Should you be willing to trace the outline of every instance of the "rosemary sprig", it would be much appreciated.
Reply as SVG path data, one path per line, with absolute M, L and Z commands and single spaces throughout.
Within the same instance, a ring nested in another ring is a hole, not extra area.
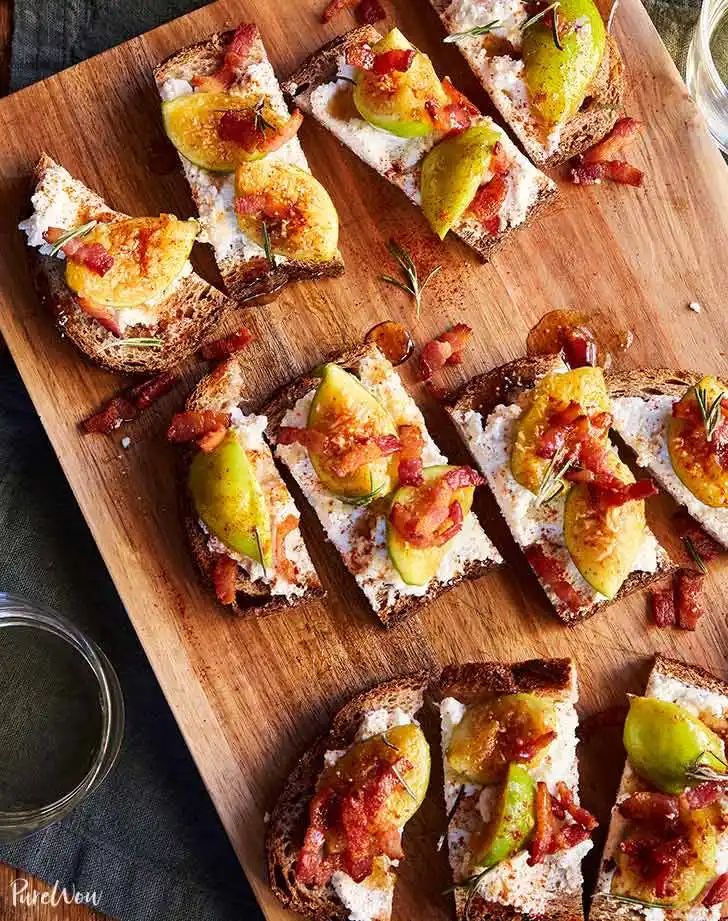
M 637 905 L 649 908 L 662 907 L 659 904 L 650 902 L 636 898 L 627 896 L 609 893 L 608 897 L 616 901 Z
M 443 43 L 454 43 L 461 39 L 471 37 L 476 37 L 490 33 L 495 28 L 501 25 L 501 20 L 494 20 L 484 25 L 477 26 L 461 32 L 451 34 L 443 39 Z
M 380 278 L 388 283 L 400 288 L 409 294 L 415 299 L 416 307 L 416 315 L 419 319 L 421 308 L 421 300 L 424 289 L 434 276 L 441 270 L 441 266 L 436 266 L 426 277 L 424 281 L 420 282 L 417 269 L 409 253 L 393 239 L 389 239 L 388 250 L 399 265 L 406 279 L 406 283 L 389 275 L 381 275 Z
M 363 507 L 369 505 L 382 491 L 385 483 L 381 483 L 378 487 L 374 488 L 373 477 L 370 472 L 370 491 L 366 494 L 356 497 L 342 498 L 343 503 L 355 507 Z
M 264 572 L 264 576 L 267 576 L 267 566 L 266 568 L 264 557 L 262 545 L 258 528 L 256 527 L 254 530 L 254 534 L 259 556 L 262 567 Z
M 539 507 L 550 502 L 562 493 L 564 488 L 563 477 L 574 462 L 574 458 L 567 458 L 565 449 L 561 449 L 555 453 L 546 470 L 535 499 L 535 506 Z
M 112 344 L 121 347 L 150 348 L 158 348 L 164 346 L 164 342 L 161 338 L 145 337 L 131 337 L 127 338 L 114 340 Z
M 417 798 L 414 792 L 408 783 L 400 773 L 394 765 L 391 765 L 391 769 L 394 774 L 409 796 L 416 802 Z
M 465 793 L 465 786 L 461 784 L 453 804 L 446 817 L 445 831 L 438 840 L 436 850 L 439 853 L 444 845 L 450 825 L 456 813 Z
M 335 77 L 335 82 L 341 81 L 345 81 L 353 85 L 356 85 L 356 81 L 352 78 L 346 75 L 339 73 L 337 73 Z
M 689 780 L 693 780 L 699 782 L 709 781 L 728 784 L 728 764 L 719 757 L 711 752 L 703 751 L 696 759 L 694 763 L 687 769 L 686 776 Z M 709 758 L 720 764 L 726 769 L 725 773 L 714 770 L 705 760 Z
M 551 24 L 553 39 L 554 43 L 558 50 L 563 50 L 559 34 L 560 26 L 558 9 L 560 5 L 560 0 L 556 0 L 523 22 L 520 27 L 522 32 L 523 31 L 538 22 L 550 12 L 553 11 Z
M 707 574 L 708 571 L 706 563 L 700 554 L 690 536 L 684 536 L 682 539 L 686 551 L 696 565 L 703 574 Z
M 267 121 L 263 113 L 265 103 L 265 99 L 261 97 L 254 107 L 253 112 L 253 120 L 254 130 L 262 134 L 267 130 L 275 131 L 275 126 Z
M 263 220 L 262 225 L 263 247 L 267 261 L 271 269 L 275 269 L 277 265 L 274 253 L 273 253 L 269 230 L 266 221 Z
M 58 239 L 52 246 L 49 255 L 54 256 L 71 240 L 87 234 L 98 223 L 95 219 L 84 224 L 72 229 L 61 235 Z
M 723 398 L 727 395 L 722 390 L 711 403 L 705 389 L 695 385 L 694 389 L 697 402 L 704 422 L 706 434 L 706 438 L 709 443 L 712 439 L 721 416 L 721 405 Z

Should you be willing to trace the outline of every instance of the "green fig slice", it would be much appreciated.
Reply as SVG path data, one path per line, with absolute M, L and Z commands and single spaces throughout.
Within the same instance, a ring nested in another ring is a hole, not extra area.
M 216 448 L 208 453 L 200 451 L 195 455 L 189 469 L 188 484 L 191 497 L 197 513 L 207 529 L 230 550 L 258 562 L 267 568 L 273 565 L 271 522 L 267 499 L 255 475 L 253 464 L 233 431 L 230 431 Z
M 478 124 L 440 142 L 427 154 L 422 163 L 421 180 L 422 209 L 434 232 L 442 239 L 465 212 L 473 200 L 482 182 L 493 155 L 494 146 L 499 140 L 500 134 L 486 124 Z
M 689 711 L 675 703 L 654 698 L 637 696 L 630 699 L 630 705 L 624 728 L 623 739 L 630 765 L 638 775 L 662 792 L 676 794 L 696 782 L 689 777 L 689 772 L 703 766 L 721 774 L 727 773 L 723 743 L 720 737 Z
M 514 855 L 524 847 L 530 836 L 535 825 L 535 804 L 536 784 L 527 769 L 517 763 L 511 763 L 508 767 L 503 785 L 499 793 L 493 812 L 481 838 L 475 842 L 472 854 L 473 865 L 479 868 L 490 868 Z

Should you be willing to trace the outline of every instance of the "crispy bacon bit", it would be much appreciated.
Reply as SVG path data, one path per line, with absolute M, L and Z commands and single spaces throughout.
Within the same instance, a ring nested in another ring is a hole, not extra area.
M 541 751 L 551 743 L 556 737 L 556 731 L 548 731 L 530 739 L 519 739 L 514 749 L 513 756 L 513 760 L 521 762 L 529 762 Z
M 672 585 L 665 588 L 652 590 L 650 594 L 652 606 L 653 617 L 656 625 L 661 628 L 676 625 L 677 619 L 677 614 L 675 608 L 674 595 Z
M 84 434 L 109 434 L 125 422 L 135 419 L 154 402 L 169 391 L 176 382 L 177 378 L 172 372 L 165 372 L 131 387 L 109 401 L 96 413 L 82 422 L 81 427 Z
M 575 801 L 573 794 L 564 782 L 558 782 L 556 796 L 551 796 L 545 783 L 537 782 L 535 805 L 535 830 L 529 846 L 528 865 L 533 866 L 541 862 L 550 854 L 573 847 L 590 837 L 590 833 L 597 827 L 598 823 L 591 813 Z
M 267 154 L 279 149 L 296 135 L 303 121 L 303 114 L 296 108 L 288 120 L 280 127 L 271 129 L 262 124 L 253 111 L 230 110 L 223 113 L 218 123 L 217 132 L 221 140 L 233 143 L 249 153 L 255 151 Z
M 463 94 L 454 86 L 447 76 L 442 82 L 442 86 L 449 100 L 446 104 L 442 104 L 430 99 L 425 101 L 425 109 L 432 120 L 435 131 L 444 134 L 464 131 L 480 113 L 478 108 Z
M 643 172 L 624 161 L 602 161 L 604 162 L 577 165 L 571 168 L 571 181 L 576 184 L 598 184 L 605 178 L 621 184 L 625 184 L 637 187 L 641 186 L 643 182 Z
M 415 49 L 395 49 L 375 55 L 372 67 L 373 72 L 377 75 L 382 76 L 390 74 L 394 72 L 404 72 L 408 71 L 412 64 L 417 53 Z
M 201 356 L 204 360 L 213 361 L 221 360 L 227 358 L 245 348 L 256 337 L 244 326 L 235 332 L 225 337 L 203 345 L 200 351 Z
M 233 604 L 236 599 L 236 588 L 238 564 L 235 560 L 225 555 L 218 555 L 215 560 L 213 566 L 211 576 L 216 596 L 219 602 L 226 605 Z
M 659 490 L 651 479 L 644 479 L 634 483 L 628 484 L 612 485 L 604 487 L 596 483 L 590 487 L 600 508 L 605 509 L 620 507 L 630 501 L 641 501 L 658 494 Z
M 455 325 L 448 330 L 426 344 L 423 348 L 419 358 L 420 380 L 428 380 L 438 370 L 447 365 L 459 364 L 461 360 L 461 354 L 472 334 L 472 328 L 463 323 Z
M 603 730 L 611 728 L 622 728 L 629 708 L 625 705 L 614 705 L 592 714 L 580 721 L 577 732 L 578 738 L 585 743 L 595 736 L 601 735 Z
M 178 413 L 173 417 L 167 433 L 167 440 L 173 443 L 184 443 L 198 439 L 222 428 L 227 429 L 230 424 L 230 414 L 225 412 L 210 410 L 192 410 Z
M 691 631 L 695 630 L 699 619 L 705 612 L 700 596 L 705 576 L 701 573 L 688 569 L 679 569 L 674 577 L 675 602 L 677 613 L 677 625 L 682 629 Z
M 536 788 L 535 803 L 535 826 L 533 836 L 529 846 L 528 865 L 533 866 L 542 862 L 548 854 L 552 853 L 554 834 L 552 819 L 552 808 L 551 797 L 545 782 L 539 781 Z
M 227 430 L 226 428 L 220 427 L 198 438 L 197 442 L 199 449 L 205 453 L 210 453 L 224 440 Z
M 424 481 L 422 474 L 423 465 L 422 460 L 422 454 L 424 447 L 424 441 L 420 428 L 416 425 L 405 425 L 399 426 L 398 433 L 401 447 L 399 456 L 398 473 L 399 485 L 417 487 L 422 485 Z
M 533 544 L 525 550 L 526 559 L 540 580 L 556 597 L 561 604 L 571 611 L 577 611 L 587 603 L 570 582 L 564 567 L 558 559 L 548 554 L 540 544 Z
M 484 482 L 480 474 L 468 467 L 457 467 L 448 471 L 435 481 L 424 484 L 407 505 L 397 502 L 393 503 L 389 515 L 390 524 L 406 542 L 416 547 L 425 548 L 442 546 L 454 537 L 462 527 L 463 513 L 459 503 L 454 497 L 458 489 L 479 485 Z
M 350 45 L 346 50 L 345 57 L 346 62 L 349 66 L 356 67 L 365 70 L 371 70 L 373 66 L 375 56 L 369 44 L 364 43 Z
M 598 163 L 615 160 L 617 155 L 622 149 L 639 131 L 642 127 L 642 122 L 629 116 L 618 119 L 608 135 L 585 152 L 582 156 L 582 162 L 586 164 Z
M 82 237 L 74 237 L 64 244 L 61 249 L 67 259 L 85 267 L 102 277 L 114 266 L 114 258 L 101 243 L 84 243 Z M 43 234 L 45 240 L 51 244 L 56 243 L 67 231 L 60 228 L 50 227 Z
M 355 15 L 358 22 L 363 25 L 372 25 L 385 18 L 386 14 L 383 8 L 378 0 L 360 0 L 355 9 Z
M 481 185 L 468 209 L 492 236 L 500 231 L 500 211 L 507 194 L 506 174 L 496 173 L 489 181 Z
M 231 41 L 226 50 L 220 68 L 212 74 L 204 76 L 198 75 L 193 77 L 191 81 L 192 85 L 199 90 L 207 92 L 223 91 L 229 89 L 235 80 L 238 72 L 244 67 L 246 63 L 258 34 L 257 26 L 250 23 L 242 23 L 236 30 Z
M 286 555 L 285 548 L 285 538 L 299 526 L 299 519 L 293 515 L 289 515 L 276 527 L 275 542 L 275 562 L 278 573 L 289 583 L 295 584 L 297 579 L 297 573 L 296 568 L 292 562 Z
M 326 24 L 343 10 L 352 6 L 357 0 L 330 0 L 323 12 L 321 19 L 322 23 Z
M 561 781 L 557 783 L 557 795 L 560 803 L 565 812 L 579 825 L 588 831 L 594 830 L 598 825 L 596 818 L 585 808 L 576 803 L 572 792 L 565 783 Z
M 342 477 L 349 476 L 362 466 L 383 457 L 396 453 L 400 448 L 399 438 L 392 435 L 360 437 L 348 440 L 342 445 L 340 435 L 334 433 L 330 436 L 322 432 L 312 429 L 281 426 L 278 431 L 278 443 L 284 445 L 299 443 L 309 450 L 327 457 L 329 469 L 337 476 Z
M 637 792 L 620 803 L 619 812 L 624 818 L 653 825 L 671 824 L 677 821 L 679 817 L 678 797 L 672 795 L 652 792 Z
M 99 304 L 89 299 L 76 294 L 74 298 L 81 310 L 118 338 L 122 336 L 122 331 L 115 311 L 111 306 Z
M 255 217 L 266 224 L 270 238 L 274 241 L 291 237 L 305 225 L 306 219 L 297 201 L 286 202 L 277 200 L 269 191 L 261 193 L 251 193 L 235 197 L 233 206 L 237 215 L 249 217 Z
M 720 555 L 723 551 L 722 546 L 701 528 L 685 509 L 681 509 L 674 514 L 672 519 L 677 531 L 678 536 L 684 541 L 689 539 L 698 554 L 706 563 Z
M 717 878 L 708 891 L 703 900 L 703 905 L 710 907 L 720 904 L 728 900 L 728 873 L 724 873 Z
M 719 782 L 711 781 L 707 781 L 699 784 L 686 791 L 684 795 L 689 809 L 701 809 L 713 804 L 720 798 L 725 791 L 725 786 Z

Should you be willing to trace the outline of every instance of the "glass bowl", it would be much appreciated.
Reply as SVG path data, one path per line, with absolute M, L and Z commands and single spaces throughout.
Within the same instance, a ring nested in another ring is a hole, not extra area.
M 719 70 L 713 43 L 718 35 L 722 45 L 728 46 L 728 0 L 703 0 L 699 17 L 688 52 L 686 68 L 686 81 L 690 94 L 702 112 L 710 132 L 724 153 L 728 154 L 728 90 Z M 727 52 L 721 52 L 723 59 L 720 63 L 725 74 L 725 57 Z
M 62 616 L 46 607 L 11 594 L 0 593 L 0 631 L 20 627 L 27 631 L 42 631 L 64 641 L 71 647 L 70 654 L 76 653 L 83 659 L 91 672 L 90 685 L 94 680 L 98 695 L 100 732 L 86 773 L 73 787 L 43 805 L 7 811 L 0 809 L 0 841 L 9 841 L 34 832 L 64 817 L 102 783 L 118 756 L 124 729 L 124 706 L 122 693 L 115 671 L 102 651 L 76 627 Z

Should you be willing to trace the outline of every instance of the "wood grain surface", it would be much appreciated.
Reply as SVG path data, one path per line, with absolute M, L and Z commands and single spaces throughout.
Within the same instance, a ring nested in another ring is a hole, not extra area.
M 558 624 L 507 535 L 489 496 L 481 494 L 475 509 L 510 563 L 504 570 L 452 592 L 389 634 L 379 627 L 309 513 L 303 524 L 329 594 L 325 603 L 265 620 L 236 620 L 222 613 L 197 581 L 178 522 L 174 452 L 162 439 L 168 418 L 205 368 L 191 364 L 178 388 L 137 423 L 112 437 L 79 438 L 77 423 L 120 386 L 119 379 L 90 367 L 58 336 L 32 294 L 18 219 L 28 211 L 29 170 L 44 149 L 118 207 L 131 213 L 192 212 L 189 195 L 178 169 L 160 177 L 149 165 L 163 135 L 149 69 L 170 51 L 244 17 L 257 20 L 279 75 L 285 75 L 322 42 L 354 22 L 346 13 L 325 29 L 318 23 L 319 2 L 218 2 L 0 102 L 1 286 L 0 327 L 234 846 L 269 920 L 286 918 L 265 885 L 261 847 L 264 814 L 299 751 L 323 729 L 331 712 L 351 693 L 394 674 L 455 660 L 572 655 L 579 669 L 582 714 L 598 710 L 641 688 L 656 649 L 726 674 L 728 642 L 724 599 L 728 576 L 724 560 L 713 564 L 707 584 L 710 612 L 693 635 L 649 626 L 644 594 L 630 598 L 573 630 Z M 628 366 L 659 364 L 727 373 L 724 265 L 728 242 L 728 172 L 639 0 L 623 0 L 615 27 L 629 74 L 628 111 L 647 125 L 630 158 L 647 173 L 646 187 L 638 191 L 609 184 L 585 189 L 562 184 L 560 202 L 539 223 L 519 234 L 490 266 L 482 266 L 457 240 L 437 245 L 408 201 L 312 123 L 304 124 L 301 138 L 314 171 L 330 191 L 341 216 L 341 243 L 348 269 L 344 278 L 289 288 L 274 304 L 246 311 L 244 320 L 259 336 L 247 354 L 247 398 L 252 405 L 330 351 L 359 339 L 374 322 L 390 317 L 408 322 L 420 344 L 453 322 L 469 321 L 476 333 L 463 365 L 441 381 L 451 385 L 523 352 L 526 333 L 539 316 L 555 305 L 607 310 L 635 335 L 622 363 Z M 429 921 L 450 917 L 445 856 L 433 854 L 444 820 L 434 771 L 432 795 L 405 833 L 406 860 L 396 900 L 396 918 Z M 438 68 L 486 105 L 454 46 L 441 44 L 442 31 L 427 2 L 400 0 L 395 5 L 404 33 L 432 55 Z M 605 821 L 623 763 L 618 734 L 606 732 L 582 751 L 582 789 L 585 802 Z M 418 322 L 407 296 L 377 279 L 380 271 L 391 271 L 385 241 L 392 235 L 409 248 L 425 269 L 441 263 Z M 425 411 L 435 437 L 455 460 L 467 458 L 441 408 L 405 367 L 403 376 Z M 664 498 L 651 509 L 658 531 L 672 509 Z M 699 316 L 687 309 L 692 300 L 704 305 Z M 124 433 L 133 441 L 126 451 L 119 444 Z

